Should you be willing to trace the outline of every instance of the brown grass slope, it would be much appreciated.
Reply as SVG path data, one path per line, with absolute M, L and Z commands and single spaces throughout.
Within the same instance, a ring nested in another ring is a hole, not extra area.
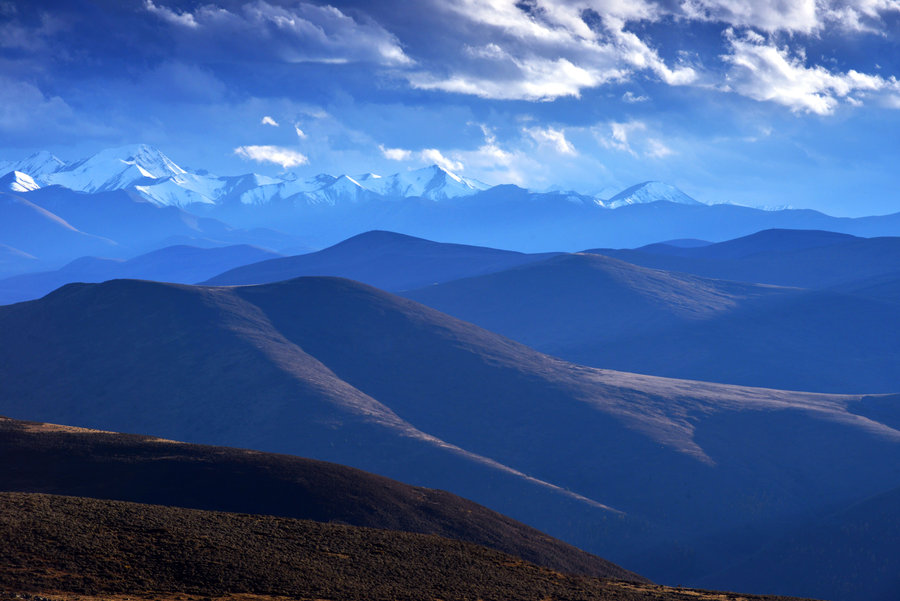
M 79 595 L 151 594 L 155 599 L 179 593 L 216 596 L 243 593 L 309 599 L 388 601 L 432 599 L 527 599 L 645 601 L 716 600 L 775 601 L 776 597 L 761 597 L 682 590 L 565 575 L 486 548 L 440 537 L 273 517 L 194 510 L 60 496 L 1 493 L 0 502 L 0 590 Z
M 303 278 L 270 285 L 227 288 L 205 288 L 130 281 L 66 287 L 38 301 L 0 308 L 0 415 L 150 434 L 174 439 L 291 453 L 351 465 L 411 483 L 450 490 L 662 582 L 694 582 L 751 554 L 792 524 L 900 485 L 900 433 L 877 418 L 854 413 L 863 397 L 822 395 L 674 380 L 575 366 L 405 299 L 351 281 L 332 278 Z
M 286 455 L 182 443 L 147 437 L 0 418 L 0 491 L 38 492 L 202 509 L 279 516 L 436 535 L 484 545 L 558 571 L 643 582 L 644 578 L 473 502 L 443 491 L 410 486 L 387 478 L 337 464 Z

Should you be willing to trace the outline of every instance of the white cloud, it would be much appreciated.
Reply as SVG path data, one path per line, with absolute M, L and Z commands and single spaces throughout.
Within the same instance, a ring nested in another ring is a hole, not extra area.
M 514 77 L 507 79 L 500 78 L 489 72 L 483 75 L 458 73 L 446 78 L 437 77 L 432 74 L 420 72 L 411 74 L 409 78 L 411 84 L 418 88 L 473 95 L 488 99 L 544 101 L 567 96 L 579 96 L 581 89 L 595 87 L 607 82 L 624 77 L 625 72 L 613 70 L 606 72 L 590 71 L 574 64 L 565 58 L 551 59 L 536 58 L 520 59 L 509 57 L 509 62 L 515 66 L 516 73 Z
M 645 156 L 653 158 L 664 158 L 675 154 L 675 152 L 658 139 L 651 138 L 647 140 L 647 149 L 645 152 Z
M 652 158 L 659 159 L 677 154 L 674 150 L 657 137 L 653 137 L 650 129 L 645 122 L 636 120 L 624 122 L 617 122 L 613 121 L 592 127 L 591 131 L 598 142 L 603 147 L 627 153 L 634 157 Z
M 626 23 L 635 20 L 657 20 L 663 12 L 654 3 L 640 1 L 594 0 L 590 2 L 562 0 L 534 0 L 532 10 L 515 0 L 455 0 L 442 5 L 465 19 L 475 27 L 487 28 L 491 43 L 480 47 L 467 47 L 461 62 L 447 72 L 420 71 L 409 74 L 409 80 L 414 87 L 475 95 L 493 99 L 549 100 L 567 96 L 579 96 L 582 90 L 629 78 L 638 72 L 649 72 L 671 85 L 685 85 L 695 81 L 699 75 L 692 66 L 685 64 L 669 65 L 639 36 L 625 29 Z
M 378 145 L 379 149 L 384 157 L 390 160 L 399 161 L 407 161 L 411 159 L 413 154 L 412 150 L 397 148 L 387 148 L 382 145 Z
M 886 13 L 892 13 L 900 12 L 900 0 L 846 0 L 826 3 L 823 8 L 824 18 L 847 30 L 861 32 L 880 32 L 883 28 L 883 18 Z
M 234 149 L 235 154 L 245 159 L 262 163 L 267 162 L 279 165 L 286 169 L 302 165 L 308 163 L 308 158 L 303 154 L 294 150 L 282 147 L 267 145 L 249 145 L 239 147 Z
M 177 12 L 165 6 L 158 6 L 151 0 L 145 0 L 145 9 L 160 18 L 174 25 L 191 28 L 197 28 L 198 24 L 193 15 L 189 12 Z
M 275 119 L 270 116 L 267 115 L 262 118 L 261 123 L 261 124 L 266 125 L 277 127 L 279 127 L 278 123 Z
M 398 161 L 408 161 L 415 160 L 429 164 L 435 164 L 448 171 L 462 171 L 465 166 L 461 161 L 445 156 L 440 150 L 433 148 L 428 148 L 417 151 L 399 148 L 388 148 L 380 144 L 378 147 L 384 157 L 389 160 Z
M 623 101 L 629 103 L 640 103 L 648 101 L 649 97 L 642 95 L 635 95 L 632 91 L 627 91 L 623 94 L 622 99 Z
M 241 53 L 257 58 L 269 57 L 286 62 L 318 62 L 327 63 L 372 62 L 384 65 L 399 66 L 411 64 L 411 59 L 405 54 L 396 37 L 374 22 L 357 20 L 332 6 L 322 6 L 301 2 L 288 8 L 274 5 L 262 0 L 247 3 L 232 11 L 212 4 L 201 5 L 193 11 L 177 12 L 152 0 L 145 0 L 145 9 L 167 22 L 182 27 L 185 38 L 185 50 L 213 55 Z
M 454 160 L 443 155 L 438 149 L 431 148 L 422 150 L 420 154 L 423 159 L 427 162 L 435 164 L 448 171 L 460 171 L 464 169 L 463 163 L 457 160 Z
M 844 73 L 834 73 L 820 65 L 806 66 L 802 50 L 793 53 L 786 47 L 779 48 L 758 34 L 749 31 L 740 36 L 730 29 L 725 33 L 731 52 L 722 58 L 732 66 L 725 77 L 725 88 L 756 100 L 777 102 L 795 111 L 826 115 L 831 114 L 842 100 L 853 105 L 868 93 L 900 90 L 896 79 L 892 77 L 888 79 L 851 70 Z
M 299 124 L 294 124 L 294 127 L 296 135 L 302 140 L 306 139 L 307 138 L 307 134 L 301 129 Z
M 536 142 L 541 145 L 547 145 L 554 149 L 557 153 L 575 156 L 577 153 L 575 147 L 566 139 L 564 131 L 549 127 L 546 128 L 534 127 L 522 130 Z
M 603 126 L 594 128 L 594 134 L 600 144 L 608 148 L 619 150 L 637 156 L 630 143 L 629 139 L 633 132 L 646 130 L 646 124 L 639 121 L 632 121 L 630 122 L 611 122 Z
M 721 22 L 734 27 L 748 27 L 769 32 L 781 31 L 808 34 L 819 32 L 831 27 L 853 31 L 865 31 L 874 32 L 882 30 L 884 14 L 900 11 L 900 1 L 896 0 L 752 0 L 682 0 L 681 13 L 682 18 Z
M 752 27 L 768 31 L 782 30 L 809 33 L 821 27 L 815 0 L 683 0 L 682 5 L 683 15 L 690 19 L 717 21 L 740 27 Z

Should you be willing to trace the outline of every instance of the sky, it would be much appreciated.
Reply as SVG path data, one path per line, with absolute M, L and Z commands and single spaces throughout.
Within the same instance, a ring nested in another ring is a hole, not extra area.
M 227 175 L 243 173 L 392 173 L 434 164 L 490 184 L 513 183 L 536 190 L 563 189 L 607 197 L 645 179 L 669 182 L 701 201 L 817 209 L 836 216 L 900 213 L 900 0 L 387 0 L 312 2 L 257 0 L 252 2 L 163 0 L 0 0 L 0 160 L 15 160 L 44 148 L 72 161 L 109 147 L 138 143 L 153 144 L 182 166 Z

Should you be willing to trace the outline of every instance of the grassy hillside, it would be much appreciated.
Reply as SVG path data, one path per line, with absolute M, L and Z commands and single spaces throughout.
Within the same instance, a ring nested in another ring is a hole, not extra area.
M 182 598 L 186 595 L 218 597 L 245 594 L 310 599 L 389 601 L 432 599 L 606 600 L 627 601 L 738 601 L 777 601 L 775 597 L 716 594 L 565 575 L 486 548 L 441 537 L 255 515 L 214 512 L 57 496 L 0 493 L 0 540 L 0 590 L 70 596 L 108 596 L 129 594 L 158 599 Z
M 188 444 L 144 436 L 123 434 L 0 418 L 0 491 L 39 492 L 203 509 L 279 516 L 436 535 L 476 543 L 520 557 L 542 566 L 570 573 L 642 581 L 642 577 L 470 501 L 444 491 L 415 487 L 346 466 L 298 457 L 231 448 Z

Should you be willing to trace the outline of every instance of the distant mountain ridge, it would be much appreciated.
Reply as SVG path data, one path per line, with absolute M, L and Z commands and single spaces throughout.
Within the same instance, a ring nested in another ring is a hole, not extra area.
M 357 202 L 378 197 L 386 199 L 419 198 L 440 201 L 468 196 L 493 187 L 476 180 L 458 175 L 437 165 L 386 176 L 369 173 L 358 175 L 338 175 L 320 174 L 304 180 L 291 173 L 275 178 L 251 174 L 235 176 L 217 176 L 204 171 L 190 172 L 182 168 L 156 148 L 143 143 L 103 150 L 89 157 L 68 164 L 49 153 L 42 151 L 16 162 L 0 164 L 0 174 L 17 171 L 28 176 L 40 186 L 58 185 L 77 191 L 90 193 L 123 189 L 136 191 L 148 200 L 162 206 L 177 206 L 231 204 L 256 205 L 279 201 L 334 204 L 346 202 Z M 591 198 L 597 206 L 614 208 L 619 206 L 663 200 L 688 204 L 701 204 L 674 187 L 660 182 L 645 182 L 627 189 L 613 198 L 611 205 L 596 197 Z
M 780 287 L 646 268 L 605 256 L 585 253 L 567 254 L 491 273 L 402 292 L 404 296 L 516 340 L 538 350 L 580 364 L 646 374 L 781 389 L 826 392 L 894 392 L 900 389 L 900 375 L 895 367 L 900 359 L 900 341 L 884 332 L 900 329 L 900 305 L 886 300 L 854 296 L 834 291 Z M 813 279 L 817 265 L 832 279 L 855 272 L 865 278 L 867 269 L 900 269 L 900 239 L 849 239 L 873 249 L 853 255 L 830 254 L 831 260 L 800 264 L 803 269 L 782 269 Z M 753 244 L 740 240 L 693 249 L 671 249 L 671 253 L 710 249 L 729 254 L 751 251 Z M 779 274 L 778 254 L 773 252 L 774 259 L 753 264 L 759 274 Z
M 147 144 L 104 150 L 80 161 L 66 165 L 48 153 L 39 153 L 21 161 L 0 166 L 5 185 L 0 186 L 0 197 L 11 200 L 0 204 L 0 221 L 8 222 L 18 233 L 0 239 L 0 243 L 46 262 L 43 269 L 54 269 L 85 254 L 107 255 L 95 244 L 58 245 L 52 249 L 32 242 L 31 228 L 49 228 L 33 215 L 26 219 L 21 206 L 23 200 L 69 223 L 85 235 L 111 240 L 122 258 L 176 243 L 202 245 L 253 244 L 290 255 L 289 248 L 324 248 L 366 231 L 385 230 L 433 240 L 531 253 L 573 251 L 591 248 L 632 248 L 664 240 L 697 239 L 716 242 L 775 228 L 824 230 L 868 237 L 900 235 L 900 214 L 842 219 L 811 210 L 764 210 L 728 204 L 703 204 L 667 183 L 650 181 L 633 186 L 608 199 L 572 191 L 535 192 L 511 184 L 487 185 L 435 166 L 388 175 L 360 174 L 302 176 L 288 173 L 275 178 L 254 174 L 221 177 L 200 169 L 190 172 Z M 6 275 L 24 272 L 34 265 L 28 261 L 19 261 L 12 255 Z M 143 220 L 167 227 L 155 230 L 153 243 L 145 231 Z M 104 205 L 106 217 L 97 220 L 99 206 Z M 168 216 L 151 215 L 147 208 L 155 209 Z
M 238 285 L 270 283 L 305 276 L 319 275 L 345 277 L 389 291 L 401 291 L 460 278 L 498 271 L 519 265 L 548 258 L 553 253 L 527 254 L 488 248 L 435 242 L 392 232 L 370 231 L 353 237 L 323 250 L 298 256 L 275 258 L 237 267 L 201 283 L 208 285 Z
M 194 283 L 238 266 L 280 257 L 279 253 L 248 245 L 239 245 L 205 248 L 183 245 L 172 245 L 127 260 L 89 256 L 81 257 L 54 271 L 21 274 L 0 280 L 0 305 L 13 303 L 38 298 L 63 285 L 74 282 L 94 283 L 120 278 L 142 279 L 178 283 Z

